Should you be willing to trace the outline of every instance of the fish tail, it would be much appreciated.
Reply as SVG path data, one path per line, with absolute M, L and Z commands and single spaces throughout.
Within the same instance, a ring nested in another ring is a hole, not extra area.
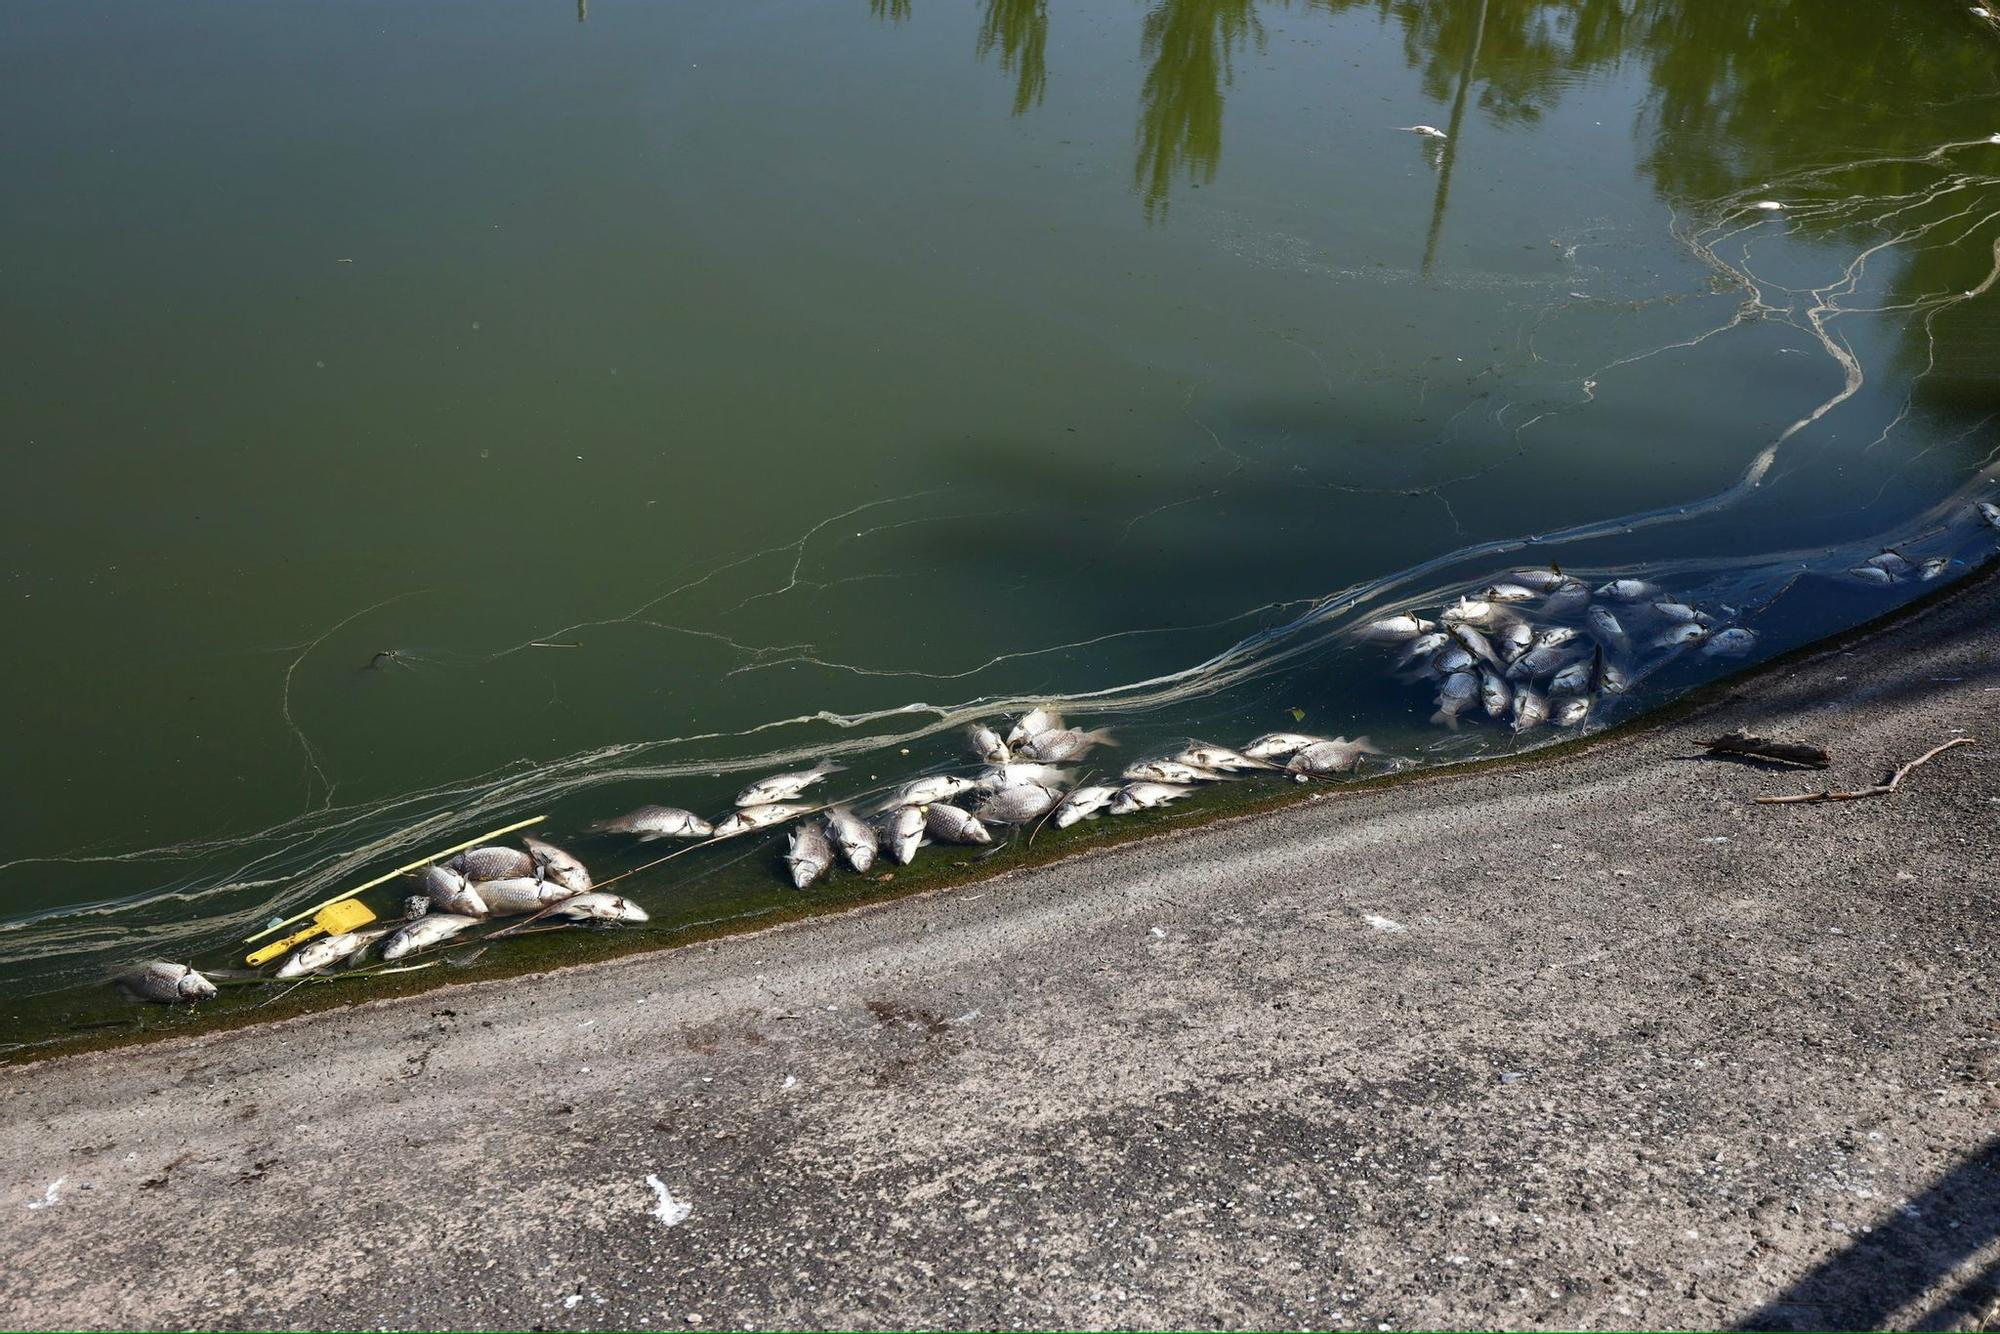
M 1369 754 L 1383 754 L 1384 752 L 1374 745 L 1369 737 L 1364 735 L 1354 739 L 1350 746 L 1355 750 Z
M 1434 725 L 1443 724 L 1454 731 L 1459 730 L 1460 723 L 1456 713 L 1440 709 L 1431 715 L 1429 722 Z
M 814 771 L 823 777 L 829 775 L 846 771 L 848 766 L 837 762 L 829 761 L 822 761 L 815 764 Z
M 1119 744 L 1108 727 L 1088 731 L 1083 734 L 1086 739 L 1096 744 L 1117 748 Z

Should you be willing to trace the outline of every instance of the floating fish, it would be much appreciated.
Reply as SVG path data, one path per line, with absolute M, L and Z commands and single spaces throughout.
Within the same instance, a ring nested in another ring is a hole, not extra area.
M 1499 719 L 1507 717 L 1512 708 L 1513 690 L 1502 675 L 1488 670 L 1482 670 L 1479 675 L 1480 683 L 1480 696 L 1483 706 L 1489 717 Z
M 1219 773 L 1230 773 L 1268 770 L 1274 766 L 1262 760 L 1221 746 L 1192 740 L 1189 745 L 1169 759 L 1193 768 Z
M 1243 747 L 1242 754 L 1251 759 L 1269 761 L 1284 759 L 1297 751 L 1325 739 L 1319 737 L 1301 734 L 1281 733 L 1271 733 L 1259 736 Z
M 1597 686 L 1600 693 L 1608 695 L 1622 694 L 1631 685 L 1631 680 L 1624 668 L 1609 656 L 1600 656 Z
M 1755 632 L 1741 627 L 1731 627 L 1713 634 L 1703 646 L 1701 652 L 1707 656 L 1734 656 L 1749 653 L 1755 646 L 1758 637 Z
M 828 834 L 846 862 L 857 873 L 866 874 L 872 866 L 879 847 L 879 836 L 874 826 L 856 816 L 851 810 L 843 806 L 836 806 L 826 812 L 825 819 Z
M 1063 721 L 1059 713 L 1045 707 L 1037 707 L 1025 714 L 1013 724 L 1005 739 L 1007 745 L 1014 746 L 1044 731 L 1062 729 Z
M 705 838 L 713 835 L 714 829 L 711 823 L 684 809 L 658 805 L 644 805 L 623 816 L 590 825 L 592 832 L 637 835 L 642 843 L 664 838 Z
M 1407 614 L 1399 614 L 1375 620 L 1362 627 L 1359 634 L 1364 639 L 1382 642 L 1390 642 L 1406 640 L 1431 632 L 1437 628 L 1435 623 Z
M 1586 625 L 1592 635 L 1604 647 L 1618 654 L 1628 654 L 1631 649 L 1629 634 L 1613 612 L 1604 607 L 1594 606 L 1587 611 L 1585 618 Z
M 1412 126 L 1396 127 L 1401 131 L 1415 133 L 1425 137 L 1441 140 L 1448 138 L 1447 132 L 1427 124 L 1417 124 Z
M 779 824 L 796 817 L 812 813 L 815 808 L 809 805 L 793 803 L 773 803 L 739 809 L 715 824 L 713 838 L 720 840 Z
M 539 879 L 531 876 L 484 882 L 475 887 L 486 904 L 487 913 L 494 916 L 531 914 L 577 894 L 553 879 Z
M 1508 670 L 1509 677 L 1515 680 L 1526 680 L 1554 673 L 1569 663 L 1576 655 L 1571 646 L 1578 632 L 1568 627 L 1555 627 L 1543 633 L 1536 641 L 1534 647 L 1515 660 Z
M 1445 679 L 1438 696 L 1438 710 L 1429 718 L 1432 723 L 1443 723 L 1457 731 L 1459 716 L 1479 698 L 1480 687 L 1478 678 L 1468 670 L 1452 673 Z
M 1463 597 L 1440 612 L 1440 621 L 1448 625 L 1455 624 L 1480 625 L 1492 620 L 1496 611 L 1494 604 L 1486 600 Z
M 1011 758 L 1008 745 L 998 731 L 983 724 L 974 724 L 967 729 L 967 738 L 970 751 L 980 760 L 991 763 L 1004 763 Z
M 1555 725 L 1566 728 L 1580 725 L 1588 716 L 1592 707 L 1590 699 L 1586 697 L 1571 697 L 1565 699 L 1555 706 L 1551 714 L 1551 720 Z
M 802 823 L 790 832 L 785 861 L 796 889 L 804 890 L 833 864 L 834 847 L 818 823 Z
M 921 807 L 912 805 L 897 808 L 882 818 L 882 835 L 891 856 L 898 864 L 907 866 L 911 863 L 924 838 L 927 824 L 925 810 Z
M 1062 801 L 1063 795 L 1059 790 L 1039 784 L 1029 783 L 1009 787 L 989 796 L 975 808 L 973 814 L 981 823 L 1011 826 L 1023 825 L 1048 813 Z
M 419 873 L 420 885 L 433 904 L 446 912 L 475 917 L 485 916 L 488 908 L 483 899 L 463 875 L 442 865 L 430 865 Z
M 504 846 L 488 846 L 476 848 L 453 857 L 442 864 L 473 882 L 536 875 L 536 863 L 526 851 Z
M 189 1004 L 213 998 L 219 992 L 212 982 L 188 965 L 162 960 L 150 960 L 116 977 L 117 984 L 136 997 L 157 1003 L 170 1004 Z
M 1534 640 L 1534 628 L 1525 621 L 1515 621 L 1503 627 L 1496 633 L 1495 642 L 1503 657 L 1510 662 L 1517 658 L 1531 646 Z
M 926 831 L 934 838 L 948 843 L 983 845 L 992 842 L 990 833 L 979 820 L 967 812 L 948 804 L 938 803 L 924 809 Z
M 1116 745 L 1108 730 L 1048 729 L 1026 739 L 1020 748 L 1020 754 L 1033 761 L 1060 762 L 1081 759 L 1098 745 Z
M 1071 771 L 1049 764 L 1029 762 L 1015 762 L 1004 765 L 991 766 L 979 775 L 973 785 L 973 789 L 982 794 L 997 793 L 1011 787 L 1032 784 L 1059 788 L 1066 786 L 1072 776 Z
M 1546 696 L 1528 686 L 1516 691 L 1512 730 L 1517 734 L 1527 731 L 1547 721 L 1549 716 L 1549 702 Z
M 1121 776 L 1132 782 L 1150 782 L 1174 785 L 1186 785 L 1216 780 L 1220 774 L 1172 759 L 1155 759 L 1135 763 L 1126 767 Z
M 1594 675 L 1593 662 L 1588 660 L 1574 662 L 1554 673 L 1549 685 L 1550 693 L 1561 695 L 1577 695 L 1586 693 L 1590 690 Z
M 1866 565 L 1885 570 L 1894 578 L 1899 578 L 1911 572 L 1912 565 L 1903 555 L 1891 549 L 1886 549 L 1863 563 Z
M 931 775 L 908 782 L 895 792 L 888 803 L 893 806 L 922 806 L 934 802 L 947 800 L 974 789 L 975 783 L 967 778 L 951 775 Z
M 1848 573 L 1865 582 L 1880 585 L 1888 585 L 1894 581 L 1894 575 L 1878 566 L 1870 565 L 1863 565 L 1852 568 Z
M 1407 666 L 1421 659 L 1431 656 L 1451 642 L 1450 636 L 1443 631 L 1432 631 L 1407 642 L 1402 659 L 1402 665 Z
M 1549 593 L 1541 610 L 1551 615 L 1570 615 L 1581 611 L 1591 603 L 1591 592 L 1587 585 L 1573 578 L 1565 578 L 1563 582 Z
M 1676 623 L 1692 623 L 1701 619 L 1701 613 L 1688 604 L 1672 600 L 1658 600 L 1651 604 L 1652 611 L 1665 621 Z
M 1067 828 L 1085 819 L 1095 818 L 1106 808 L 1119 792 L 1119 787 L 1107 785 L 1087 785 L 1075 789 L 1065 797 L 1053 816 L 1053 822 L 1058 829 Z
M 362 952 L 375 941 L 388 934 L 391 928 L 379 927 L 361 931 L 344 932 L 314 940 L 296 950 L 284 960 L 273 975 L 278 981 L 312 975 L 343 959 Z
M 1949 558 L 1942 556 L 1937 556 L 1926 559 L 1922 564 L 1919 571 L 1919 578 L 1924 581 L 1931 581 L 1945 574 L 1953 562 Z
M 1979 501 L 1976 506 L 1977 513 L 1984 522 L 1993 527 L 2000 528 L 2000 506 L 1990 501 Z
M 1651 600 L 1657 597 L 1661 591 L 1655 585 L 1636 579 L 1625 578 L 1608 582 L 1596 589 L 1596 596 L 1619 602 L 1634 603 Z
M 1147 809 L 1154 809 L 1189 796 L 1194 789 L 1181 785 L 1142 781 L 1129 784 L 1120 789 L 1107 805 L 1106 812 L 1112 815 L 1124 815 Z
M 1700 642 L 1708 637 L 1709 631 L 1705 626 L 1695 623 L 1688 623 L 1675 626 L 1654 640 L 1652 646 L 1657 649 L 1678 649 Z
M 1364 736 L 1350 741 L 1345 736 L 1320 742 L 1303 749 L 1293 756 L 1286 767 L 1289 772 L 1302 775 L 1319 776 L 1348 772 L 1357 772 L 1366 757 L 1382 753 Z
M 432 912 L 396 930 L 384 942 L 380 951 L 382 960 L 392 961 L 449 939 L 478 924 L 479 918 L 461 914 Z
M 1502 582 L 1491 585 L 1479 591 L 1477 597 L 1491 603 L 1512 603 L 1532 600 L 1539 595 L 1536 590 L 1519 583 Z
M 1549 593 L 1578 582 L 1572 578 L 1552 568 L 1540 569 L 1526 569 L 1517 571 L 1508 576 L 1507 582 L 1526 587 L 1540 593 Z
M 1429 664 L 1431 671 L 1440 676 L 1447 676 L 1472 669 L 1477 665 L 1477 659 L 1463 646 L 1454 642 L 1433 656 Z
M 788 801 L 832 774 L 844 771 L 845 766 L 835 763 L 823 762 L 808 770 L 779 774 L 762 779 L 748 786 L 737 795 L 735 803 L 740 809 Z
M 564 900 L 550 910 L 550 916 L 580 921 L 595 921 L 617 923 L 642 923 L 649 920 L 649 914 L 633 902 L 620 896 L 604 892 L 587 892 Z
M 1459 644 L 1479 660 L 1495 668 L 1503 667 L 1502 658 L 1488 638 L 1477 629 L 1463 624 L 1452 626 L 1452 634 Z
M 554 880 L 566 888 L 579 893 L 589 890 L 592 885 L 591 876 L 582 862 L 566 851 L 551 843 L 529 836 L 523 836 L 523 842 L 539 868 L 539 873 L 545 878 Z

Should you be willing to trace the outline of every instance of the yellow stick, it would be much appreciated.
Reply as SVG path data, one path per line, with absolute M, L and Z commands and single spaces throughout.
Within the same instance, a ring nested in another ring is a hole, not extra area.
M 442 857 L 477 846 L 491 839 L 538 823 L 546 817 L 537 815 L 480 835 L 397 868 L 364 884 L 348 890 L 244 939 L 245 944 L 251 943 L 315 914 L 325 908 L 389 881 L 398 876 L 423 867 Z

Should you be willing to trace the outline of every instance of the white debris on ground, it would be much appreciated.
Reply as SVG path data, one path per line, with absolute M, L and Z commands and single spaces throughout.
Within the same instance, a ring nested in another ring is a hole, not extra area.
M 658 1202 L 652 1214 L 662 1225 L 672 1227 L 686 1220 L 692 1212 L 692 1202 L 675 1199 L 668 1188 L 656 1175 L 648 1174 L 646 1184 L 657 1194 Z
M 1397 934 L 1406 933 L 1408 929 L 1405 925 L 1387 917 L 1374 914 L 1363 914 L 1362 920 L 1374 930 L 1388 934 Z
M 67 1180 L 66 1176 L 61 1176 L 49 1185 L 41 1199 L 29 1201 L 26 1207 L 31 1210 L 37 1210 L 52 1206 L 59 1202 L 59 1193 Z

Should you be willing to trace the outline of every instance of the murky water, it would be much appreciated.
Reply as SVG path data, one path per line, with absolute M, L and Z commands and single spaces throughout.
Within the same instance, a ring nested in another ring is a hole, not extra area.
M 1407 760 L 1451 759 L 1548 737 L 1429 726 L 1433 701 L 1351 636 L 1358 617 L 1444 598 L 1524 562 L 1652 579 L 1758 629 L 1762 655 L 1870 616 L 1929 585 L 1869 586 L 1843 572 L 1882 546 L 1976 562 L 1994 546 L 1972 516 L 2000 444 L 1994 275 L 2000 226 L 2000 31 L 1959 4 L 1192 0 L 675 4 L 466 3 L 265 7 L 188 3 L 10 7 L 1 15 L 0 402 L 6 403 L 10 727 L 0 897 L 0 1039 L 97 1016 L 113 964 L 153 952 L 220 963 L 264 920 L 483 829 L 538 813 L 556 837 L 649 800 L 718 812 L 752 771 L 816 755 L 844 758 L 854 787 L 954 761 L 963 722 L 1049 697 L 1124 736 L 1120 759 L 1192 733 L 1231 743 L 1277 727 L 1369 735 Z M 787 903 L 768 842 L 681 856 L 622 885 L 667 927 Z M 1690 654 L 1598 713 L 1607 722 L 1719 669 Z M 600 877 L 640 863 L 635 849 L 577 838 Z

